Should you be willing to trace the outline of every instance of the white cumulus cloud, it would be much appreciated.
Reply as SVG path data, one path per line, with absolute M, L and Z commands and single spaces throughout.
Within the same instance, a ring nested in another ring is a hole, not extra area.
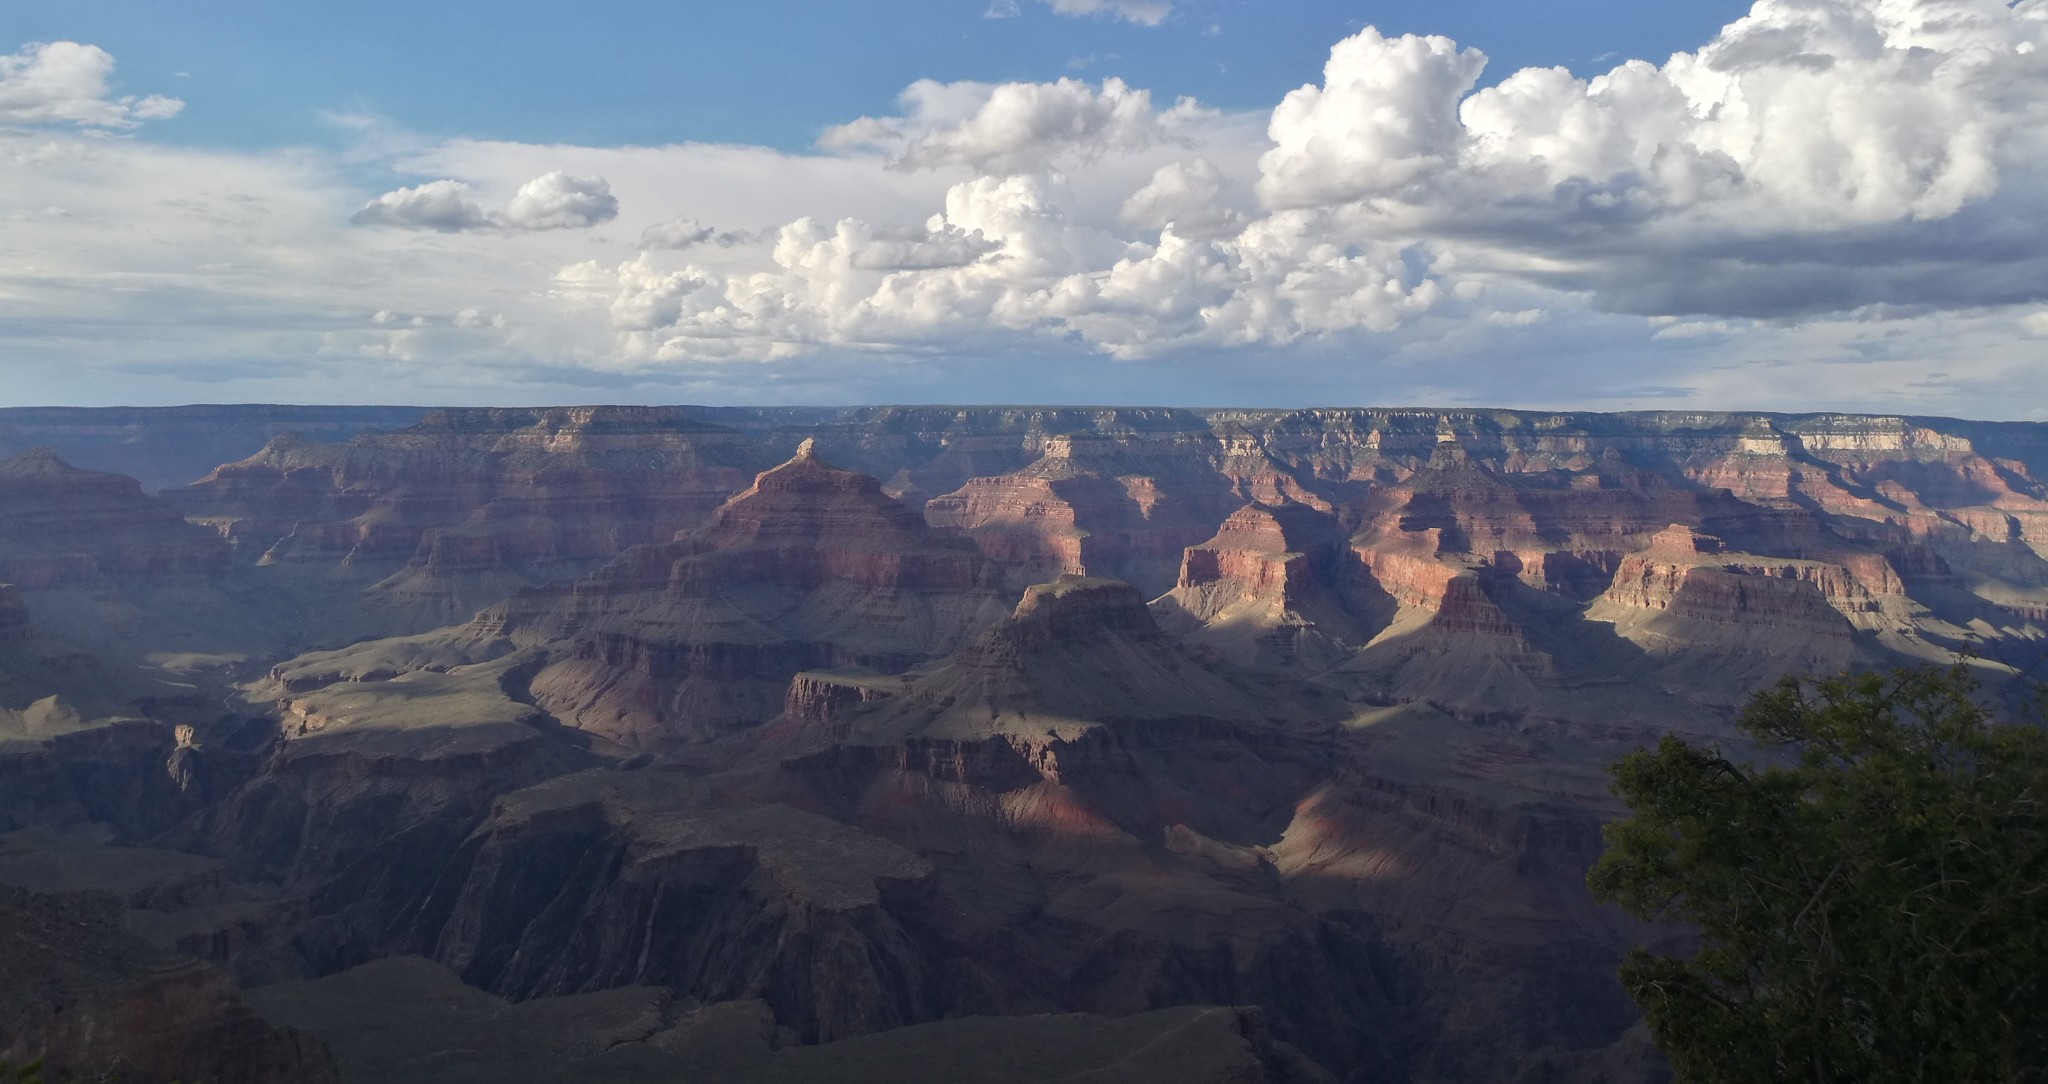
M 1016 341 L 1073 341 L 1118 358 L 1150 357 L 1175 350 L 1277 344 L 1362 328 L 1387 330 L 1430 310 L 1446 297 L 1441 285 L 1399 246 L 1331 243 L 1327 215 L 1314 211 L 1286 212 L 1260 221 L 1230 240 L 1203 241 L 1163 229 L 1157 245 L 1121 240 L 1109 231 L 1077 221 L 1069 192 L 1048 174 L 1022 174 L 962 181 L 946 193 L 945 210 L 916 230 L 882 227 L 854 218 L 829 224 L 805 217 L 782 228 L 773 250 L 774 271 L 729 276 L 695 265 L 667 271 L 645 254 L 617 267 L 609 314 L 629 355 L 658 360 L 791 356 L 820 349 L 928 349 L 971 343 L 985 349 Z M 589 284 L 594 268 L 582 264 L 563 271 L 561 278 Z
M 25 124 L 64 124 L 100 128 L 133 128 L 146 121 L 175 117 L 185 103 L 163 95 L 113 97 L 109 84 L 116 60 L 98 46 L 67 41 L 29 44 L 13 55 L 0 56 L 0 123 Z
M 1632 60 L 1589 80 L 1560 69 L 1526 69 L 1473 93 L 1485 57 L 1442 38 L 1386 37 L 1369 28 L 1334 47 L 1322 84 L 1293 91 L 1273 113 L 1257 190 L 1270 208 L 1350 206 L 1352 220 L 1365 235 L 1425 238 L 1464 257 L 1464 267 L 1590 293 L 1604 306 L 1630 312 L 1770 316 L 1892 305 L 2004 304 L 2039 298 L 2048 279 L 2048 51 L 2048 8 L 2039 0 L 2008 6 L 2000 0 L 1763 0 L 1698 51 L 1677 53 L 1662 65 Z
M 1409 35 L 1389 39 L 1369 27 L 1333 47 L 1321 85 L 1307 85 L 1289 93 L 1273 112 L 1268 133 L 1275 146 L 1261 159 L 1260 193 L 1269 205 L 1280 208 L 1313 206 L 1400 193 L 1455 163 L 1465 137 L 1457 113 L 1459 99 L 1473 86 L 1485 66 L 1486 56 L 1442 37 Z
M 1170 227 L 1183 236 L 1210 236 L 1233 233 L 1244 224 L 1244 216 L 1224 199 L 1226 181 L 1220 170 L 1206 159 L 1198 157 L 1161 166 L 1145 185 L 1125 200 L 1119 211 L 1119 220 L 1133 227 L 1154 231 Z
M 829 149 L 875 148 L 886 152 L 893 167 L 913 170 L 963 165 L 984 173 L 1029 172 L 1072 160 L 1087 160 L 1111 153 L 1131 153 L 1177 137 L 1189 123 L 1213 115 L 1189 98 L 1164 111 L 1155 110 L 1149 91 L 1131 88 L 1120 79 L 1107 79 L 1097 88 L 1070 77 L 1050 83 L 915 82 L 901 94 L 904 116 L 880 118 L 866 117 L 828 130 L 819 142 Z
M 475 197 L 469 184 L 447 178 L 382 194 L 355 213 L 350 220 L 353 225 L 453 232 L 493 229 L 524 231 L 586 228 L 608 222 L 618 215 L 618 201 L 603 178 L 573 176 L 557 169 L 523 184 L 502 212 L 491 212 Z
M 2004 414 L 2048 400 L 2048 307 L 2048 0 L 1764 0 L 1695 49 L 1582 77 L 1561 68 L 1486 74 L 1481 52 L 1442 38 L 1361 32 L 1335 44 L 1318 79 L 1257 114 L 1155 106 L 1152 94 L 1122 82 L 914 83 L 895 112 L 835 128 L 814 154 L 728 144 L 598 147 L 468 140 L 370 140 L 343 154 L 302 148 L 226 153 L 103 136 L 160 108 L 110 96 L 106 62 L 79 54 L 99 81 L 21 76 L 34 49 L 12 59 L 0 114 L 0 210 L 10 259 L 0 262 L 0 339 L 17 361 L 0 388 L 20 388 L 79 363 L 142 367 L 164 358 L 239 382 L 237 395 L 322 397 L 380 388 L 496 388 L 526 378 L 560 393 L 851 400 L 1175 394 L 1218 401 L 1396 398 L 1558 404 L 1827 407 Z M 366 163 L 427 182 L 380 195 L 342 226 Z
M 604 178 L 575 176 L 556 169 L 522 185 L 501 216 L 502 224 L 511 229 L 531 230 L 584 228 L 608 222 L 618 215 L 618 202 Z
M 492 224 L 491 216 L 473 195 L 470 186 L 459 181 L 443 179 L 412 187 L 402 188 L 380 195 L 355 213 L 350 220 L 352 224 L 362 226 L 383 226 L 403 229 L 454 232 L 489 228 Z

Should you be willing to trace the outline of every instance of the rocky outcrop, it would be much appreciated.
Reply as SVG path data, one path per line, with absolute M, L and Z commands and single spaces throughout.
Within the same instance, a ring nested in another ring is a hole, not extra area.
M 146 495 L 134 478 L 73 468 L 44 446 L 0 462 L 0 580 L 24 590 L 101 585 L 109 579 L 142 579 L 158 584 L 200 581 L 219 574 L 227 565 L 227 548 L 212 534 L 185 522 L 173 509 Z
M 796 674 L 791 680 L 781 714 L 776 721 L 788 734 L 779 744 L 797 745 L 842 741 L 850 734 L 855 714 L 870 710 L 903 690 L 905 678 L 857 671 L 808 671 Z
M 758 476 L 754 485 L 719 508 L 704 526 L 668 544 L 631 549 L 600 571 L 567 587 L 525 592 L 478 618 L 475 628 L 544 654 L 546 661 L 529 685 L 534 701 L 567 724 L 628 744 L 649 745 L 714 736 L 773 717 L 796 672 L 853 665 L 890 673 L 953 649 L 1001 612 L 998 574 L 971 546 L 940 536 L 880 490 L 874 479 L 828 466 L 808 444 L 788 462 Z
M 1266 818 L 1329 770 L 1332 736 L 1297 706 L 1278 703 L 1185 659 L 1154 623 L 1138 591 L 1117 581 L 1068 577 L 1027 590 L 1012 614 L 955 656 L 885 689 L 857 675 L 804 675 L 791 684 L 782 721 L 734 736 L 736 768 L 708 777 L 658 766 L 566 776 L 503 798 L 448 866 L 438 897 L 460 899 L 430 952 L 485 989 L 524 996 L 627 982 L 674 984 L 709 997 L 759 999 L 803 1038 L 835 1039 L 970 1013 L 1088 1012 L 1115 1015 L 1227 998 L 1285 1007 L 1275 1039 L 1313 1045 L 1327 1058 L 1378 1057 L 1365 1020 L 1387 995 L 1356 963 L 1371 950 L 1273 899 L 1271 871 L 1255 855 Z
M 1244 666 L 1306 672 L 1324 669 L 1367 642 L 1392 619 L 1396 604 L 1358 555 L 1344 544 L 1344 532 L 1334 516 L 1306 504 L 1252 504 L 1234 513 L 1209 541 L 1186 550 L 1176 587 L 1153 603 L 1154 612 L 1165 627 L 1201 649 Z
M 1069 738 L 1118 719 L 1263 719 L 1268 714 L 1255 696 L 1182 654 L 1164 635 L 1136 589 L 1120 581 L 1065 575 L 1025 590 L 1011 617 L 988 629 L 944 665 L 919 676 L 905 691 L 862 719 L 851 740 L 892 742 L 915 736 L 973 740 L 1012 734 L 1030 744 L 1046 737 Z
M 930 865 L 905 849 L 827 819 L 779 805 L 704 807 L 702 794 L 683 781 L 647 771 L 570 776 L 504 799 L 458 854 L 440 891 L 454 894 L 452 916 L 436 941 L 434 955 L 484 989 L 522 998 L 631 984 L 670 986 L 713 1000 L 760 999 L 809 1042 L 867 1033 L 934 1017 L 937 1004 L 934 975 L 898 911 L 926 892 Z
M 475 409 L 436 411 L 408 429 L 360 434 L 343 446 L 281 436 L 253 457 L 224 466 L 197 483 L 165 494 L 189 516 L 216 529 L 253 561 L 349 571 L 393 612 L 392 632 L 461 620 L 517 587 L 581 574 L 632 545 L 658 542 L 696 524 L 747 481 L 754 454 L 737 432 L 695 421 L 675 408 L 581 407 L 537 410 Z
M 53 697 L 14 714 L 0 710 L 0 831 L 92 822 L 131 839 L 145 839 L 160 833 L 202 808 L 202 795 L 181 789 L 167 766 L 176 748 L 175 728 L 162 722 L 136 719 L 88 720 Z M 229 780 L 245 768 L 223 757 L 219 774 Z
M 1656 1079 L 1655 1052 L 1628 1037 L 1634 1012 L 1609 963 L 1635 931 L 1616 930 L 1584 890 L 1583 870 L 1600 852 L 1598 774 L 1574 782 L 1542 777 L 1545 761 L 1531 755 L 1541 745 L 1503 735 L 1454 737 L 1450 761 L 1435 761 L 1456 724 L 1429 710 L 1401 709 L 1378 723 L 1324 783 L 1300 797 L 1282 837 L 1268 848 L 1277 872 L 1300 905 L 1331 917 L 1369 914 L 1410 985 L 1404 1009 L 1436 1038 L 1411 1050 L 1404 1071 L 1419 1079 L 1514 1079 L 1517 1073 L 1553 1072 L 1565 1079 L 1601 1079 L 1592 1066 L 1612 1060 L 1636 1062 L 1613 1079 Z M 1488 1007 L 1503 1002 L 1519 1006 L 1509 1014 Z M 1559 801 L 1560 782 L 1573 798 Z
M 1033 583 L 1064 573 L 1122 578 L 1155 595 L 1171 586 L 1183 549 L 1211 535 L 1217 523 L 1242 500 L 1232 492 L 1232 481 L 1216 468 L 1221 449 L 1213 434 L 1183 433 L 1165 437 L 1060 436 L 1046 440 L 1036 463 L 1008 475 L 971 479 L 957 491 L 929 500 L 924 509 L 928 523 L 971 537 L 985 554 L 1011 572 L 1014 582 Z
M 1610 590 L 1587 610 L 1589 619 L 1611 622 L 1617 634 L 1640 647 L 1658 666 L 1656 681 L 1713 702 L 1732 703 L 1749 690 L 1787 673 L 1835 673 L 1864 655 L 1857 642 L 1855 618 L 1872 627 L 1885 618 L 1884 599 L 1871 593 L 1867 584 L 1889 570 L 1879 558 L 1869 561 L 1865 578 L 1840 565 L 1759 557 L 1730 551 L 1722 540 L 1676 524 L 1657 535 L 1649 548 L 1625 558 Z

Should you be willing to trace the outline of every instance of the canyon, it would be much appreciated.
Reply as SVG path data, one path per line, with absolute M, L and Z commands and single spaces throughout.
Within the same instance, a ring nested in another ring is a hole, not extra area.
M 227 407 L 0 411 L 0 927 L 0 1057 L 149 1081 L 621 1080 L 1650 1081 L 1668 1078 L 1613 970 L 1629 944 L 1684 941 L 1594 904 L 1582 881 L 1612 816 L 1606 765 L 1666 733 L 1734 745 L 1738 705 L 1782 676 L 1904 664 L 1968 665 L 1991 696 L 2011 695 L 2048 649 L 2048 425 L 1832 414 L 980 407 L 582 407 L 516 408 Z

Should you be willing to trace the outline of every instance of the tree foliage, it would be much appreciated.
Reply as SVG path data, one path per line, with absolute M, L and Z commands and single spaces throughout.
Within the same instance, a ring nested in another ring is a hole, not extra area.
M 1977 701 L 1974 680 L 1960 667 L 1784 682 L 1752 698 L 1738 721 L 1746 735 L 1782 751 L 1769 766 L 1742 765 L 1671 736 L 1616 763 L 1614 788 L 1633 815 L 1606 827 L 1607 850 L 1588 876 L 1596 895 L 1648 920 L 1685 922 L 1699 930 L 1699 948 L 1686 958 L 1633 949 L 1620 974 L 1682 1082 L 2048 1080 L 2048 733 L 2037 722 L 2001 724 Z

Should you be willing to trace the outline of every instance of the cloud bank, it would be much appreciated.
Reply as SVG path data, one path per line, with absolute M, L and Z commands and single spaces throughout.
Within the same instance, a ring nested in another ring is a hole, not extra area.
M 0 314 L 35 312 L 46 344 L 51 313 L 113 314 L 114 285 L 183 296 L 187 319 L 216 322 L 254 357 L 318 340 L 320 356 L 489 379 L 516 370 L 562 381 L 672 381 L 758 399 L 799 378 L 823 396 L 927 399 L 937 373 L 972 391 L 1011 367 L 1104 390 L 1129 373 L 1214 401 L 1291 391 L 1292 401 L 1387 398 L 1591 403 L 1590 394 L 1727 405 L 1847 404 L 2010 414 L 2018 390 L 2048 404 L 2048 377 L 2035 360 L 2048 302 L 2048 0 L 1764 0 L 1697 49 L 1583 78 L 1561 68 L 1512 71 L 1491 83 L 1483 50 L 1441 37 L 1361 31 L 1333 45 L 1318 76 L 1258 114 L 1226 114 L 1185 99 L 1166 106 L 1125 81 L 914 82 L 894 112 L 827 127 L 815 155 L 713 145 L 607 148 L 454 141 L 394 154 L 384 164 L 421 183 L 352 197 L 340 166 L 296 155 L 208 158 L 206 167 L 249 178 L 250 203 L 232 204 L 199 180 L 203 155 L 65 133 L 128 128 L 171 107 L 109 95 L 110 57 L 89 46 L 34 46 L 0 63 L 0 121 L 39 127 L 5 136 L 0 211 L 65 266 L 0 278 Z M 203 215 L 223 224 L 185 248 L 194 266 L 174 268 L 135 231 Z M 1144 23 L 1169 17 L 1167 5 L 1058 2 L 1059 11 Z M 199 269 L 269 262 L 270 276 Z

